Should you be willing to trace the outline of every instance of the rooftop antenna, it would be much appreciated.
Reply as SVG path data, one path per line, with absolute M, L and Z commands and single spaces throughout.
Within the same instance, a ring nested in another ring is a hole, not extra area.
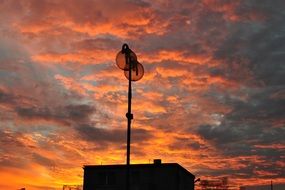
M 126 163 L 127 167 L 126 184 L 126 190 L 130 190 L 130 154 L 131 134 L 131 120 L 133 119 L 133 115 L 131 112 L 132 87 L 132 81 L 137 81 L 141 79 L 143 77 L 144 73 L 144 69 L 141 63 L 138 62 L 136 54 L 131 50 L 127 44 L 123 44 L 122 49 L 117 55 L 116 58 L 116 63 L 119 68 L 124 71 L 124 75 L 128 80 L 128 112 L 126 113 L 127 121 L 127 154 Z

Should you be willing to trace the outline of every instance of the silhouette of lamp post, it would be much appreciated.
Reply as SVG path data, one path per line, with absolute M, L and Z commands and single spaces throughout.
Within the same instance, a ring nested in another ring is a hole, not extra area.
M 124 71 L 124 74 L 126 78 L 127 78 L 129 83 L 128 88 L 128 112 L 126 113 L 127 121 L 127 159 L 126 157 L 127 171 L 126 182 L 127 190 L 129 190 L 129 181 L 130 174 L 129 170 L 130 166 L 130 153 L 131 133 L 131 121 L 133 118 L 133 114 L 131 113 L 131 109 L 132 89 L 132 81 L 137 81 L 141 79 L 143 77 L 144 73 L 144 69 L 141 63 L 138 62 L 136 54 L 131 50 L 127 44 L 123 44 L 122 49 L 117 55 L 116 58 L 116 63 L 119 68 Z

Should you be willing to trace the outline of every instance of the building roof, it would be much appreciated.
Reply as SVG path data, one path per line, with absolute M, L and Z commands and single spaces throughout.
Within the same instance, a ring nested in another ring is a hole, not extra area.
M 190 175 L 195 178 L 195 176 L 186 169 L 177 163 L 161 163 L 159 164 L 132 164 L 131 163 L 130 168 L 149 168 L 164 167 L 168 167 L 177 168 L 182 171 L 189 175 Z M 85 170 L 86 169 L 119 169 L 126 168 L 127 165 L 123 164 L 118 164 L 120 165 L 84 165 L 83 169 Z

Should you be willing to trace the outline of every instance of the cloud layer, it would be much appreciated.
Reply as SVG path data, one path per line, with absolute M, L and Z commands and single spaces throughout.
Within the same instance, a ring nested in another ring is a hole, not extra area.
M 230 176 L 236 185 L 263 185 L 274 179 L 275 183 L 285 183 L 284 163 L 285 145 L 284 137 L 285 133 L 285 90 L 284 86 L 285 34 L 285 3 L 281 0 L 260 2 L 256 0 L 243 1 L 193 0 L 160 1 L 136 0 L 109 1 L 86 0 L 82 1 L 42 0 L 29 0 L 25 1 L 5 0 L 0 3 L 0 162 L 1 189 L 13 189 L 23 187 L 30 189 L 61 189 L 63 184 L 82 184 L 82 164 L 117 164 L 125 162 L 125 153 L 127 97 L 127 82 L 122 72 L 115 65 L 114 60 L 123 43 L 127 42 L 136 53 L 145 70 L 144 78 L 133 85 L 132 163 L 147 163 L 154 158 L 160 158 L 165 162 L 178 162 L 200 178 Z

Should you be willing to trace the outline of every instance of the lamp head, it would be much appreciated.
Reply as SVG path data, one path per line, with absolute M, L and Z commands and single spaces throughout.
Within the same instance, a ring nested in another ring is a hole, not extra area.
M 141 79 L 143 77 L 144 73 L 144 69 L 142 65 L 142 64 L 137 61 L 137 57 L 135 53 L 131 50 L 127 44 L 123 44 L 122 49 L 117 55 L 116 58 L 116 65 L 122 70 L 124 70 L 125 77 L 129 80 L 129 71 L 131 68 L 131 81 L 137 81 Z
M 125 44 L 122 46 L 122 50 L 119 52 L 118 53 L 116 57 L 116 63 L 119 68 L 125 71 L 128 71 L 129 69 L 129 65 L 131 61 L 134 65 L 137 60 L 137 57 L 135 53 L 129 48 L 127 44 Z
M 144 73 L 144 69 L 142 64 L 137 61 L 136 60 L 135 64 L 132 64 L 131 73 L 131 81 L 136 81 L 140 80 L 143 77 Z M 125 70 L 124 73 L 126 78 L 129 80 L 129 70 Z

